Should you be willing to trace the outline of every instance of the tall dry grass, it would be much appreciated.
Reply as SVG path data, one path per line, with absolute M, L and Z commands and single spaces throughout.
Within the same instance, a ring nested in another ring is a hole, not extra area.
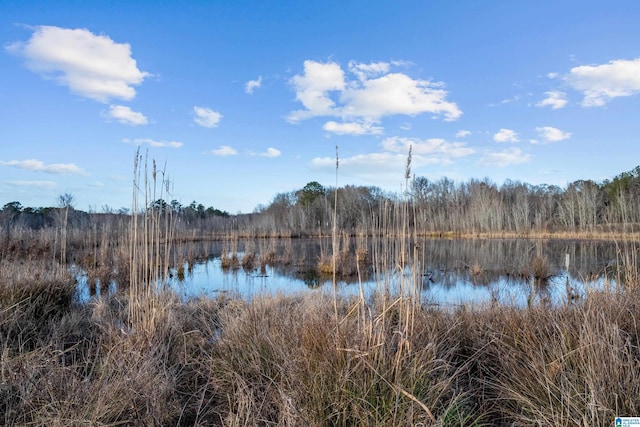
M 8 425 L 404 425 L 464 426 L 483 425 L 610 425 L 615 415 L 634 415 L 640 412 L 640 339 L 637 325 L 640 318 L 640 304 L 634 291 L 590 292 L 582 302 L 558 307 L 536 306 L 526 309 L 472 306 L 449 310 L 418 306 L 413 314 L 413 333 L 406 334 L 401 301 L 392 300 L 386 304 L 367 303 L 364 320 L 358 298 L 338 301 L 339 331 L 336 327 L 333 297 L 320 295 L 259 297 L 250 302 L 223 298 L 182 301 L 166 290 L 155 296 L 163 309 L 157 313 L 152 330 L 129 328 L 129 294 L 107 295 L 81 306 L 45 280 L 37 281 L 37 268 L 28 264 L 22 271 L 14 270 L 22 281 L 2 284 L 0 297 L 0 423 Z M 33 284 L 29 292 L 23 291 L 24 278 Z
M 153 201 L 162 200 L 170 193 L 171 183 L 166 174 L 165 169 L 159 170 L 154 159 L 149 170 L 148 158 L 143 158 L 138 149 L 134 158 L 134 168 L 132 210 L 129 235 L 129 320 L 132 327 L 144 329 L 150 331 L 155 328 L 155 324 L 164 309 L 160 295 L 165 289 L 172 264 L 171 247 L 173 241 L 174 223 L 171 209 L 166 211 L 156 205 Z M 140 206 L 140 199 L 144 200 L 144 206 Z

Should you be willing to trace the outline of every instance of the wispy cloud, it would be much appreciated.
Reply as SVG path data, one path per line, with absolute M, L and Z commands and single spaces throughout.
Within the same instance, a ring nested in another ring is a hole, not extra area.
M 281 155 L 281 151 L 276 149 L 272 147 L 269 147 L 265 152 L 261 153 L 258 154 L 263 157 L 274 158 L 278 157 Z
M 8 52 L 25 58 L 27 66 L 30 70 L 69 88 L 73 92 L 81 96 L 105 103 L 113 98 L 131 100 L 136 94 L 134 86 L 142 83 L 150 74 L 138 69 L 136 61 L 132 58 L 130 45 L 126 43 L 117 43 L 107 36 L 94 34 L 86 29 L 70 29 L 51 26 L 37 26 L 28 41 L 10 43 L 5 47 Z
M 42 189 L 47 190 L 51 190 L 56 188 L 58 184 L 52 181 L 30 180 L 9 180 L 7 181 L 3 181 L 3 183 L 10 186 L 19 187 L 30 187 Z
M 381 75 L 387 74 L 390 70 L 391 64 L 386 62 L 377 62 L 366 64 L 353 61 L 348 62 L 348 68 L 350 72 L 356 76 L 359 80 L 363 82 L 371 78 Z
M 444 83 L 414 79 L 405 74 L 389 72 L 393 63 L 380 62 L 365 64 L 350 62 L 348 68 L 349 75 L 335 62 L 324 63 L 308 60 L 304 63 L 304 73 L 293 77 L 290 81 L 296 93 L 296 99 L 302 103 L 304 109 L 291 112 L 287 118 L 290 122 L 298 122 L 312 117 L 325 116 L 340 117 L 349 121 L 357 120 L 376 122 L 385 116 L 402 114 L 411 116 L 426 113 L 449 120 L 456 120 L 463 114 L 455 103 L 447 100 L 448 93 L 443 89 Z
M 549 126 L 542 127 L 536 127 L 536 132 L 537 130 L 539 136 L 546 142 L 556 142 L 560 141 L 565 140 L 571 137 L 572 133 L 563 131 L 557 128 Z M 538 141 L 533 142 L 538 144 Z
M 108 119 L 114 119 L 123 124 L 135 126 L 148 124 L 148 119 L 141 113 L 133 111 L 130 107 L 118 105 L 111 105 L 108 112 L 103 115 Z
M 193 109 L 195 116 L 194 122 L 201 126 L 209 128 L 213 128 L 217 127 L 219 123 L 223 116 L 220 113 L 208 108 L 196 106 Z
M 379 126 L 375 126 L 374 123 L 368 122 L 364 122 L 360 123 L 356 122 L 346 122 L 340 123 L 333 121 L 329 121 L 322 127 L 325 131 L 341 135 L 377 135 L 383 133 L 383 128 Z
M 385 151 L 397 153 L 403 153 L 406 155 L 411 147 L 413 156 L 426 156 L 439 163 L 448 163 L 452 159 L 465 157 L 475 153 L 475 150 L 469 147 L 464 142 L 450 142 L 440 138 L 432 138 L 423 140 L 416 138 L 390 137 L 382 141 L 381 145 Z
M 63 164 L 59 163 L 51 164 L 46 164 L 40 160 L 32 159 L 27 159 L 25 160 L 20 160 L 0 161 L 0 165 L 8 166 L 26 170 L 62 175 L 87 175 L 87 173 L 81 168 L 73 164 Z
M 238 154 L 237 150 L 236 150 L 230 146 L 224 145 L 225 146 L 221 146 L 217 149 L 211 150 L 211 154 L 218 156 L 229 156 L 236 155 Z
M 344 157 L 340 157 L 340 167 L 346 175 L 357 177 L 364 182 L 384 184 L 395 183 L 405 170 L 409 149 L 412 149 L 412 169 L 417 170 L 424 166 L 437 164 L 444 165 L 451 164 L 454 160 L 464 158 L 474 154 L 475 150 L 460 142 L 452 142 L 437 138 L 423 139 L 393 136 L 385 139 L 380 144 L 381 151 L 377 152 Z M 310 164 L 313 168 L 329 171 L 335 168 L 335 157 L 319 157 L 313 159 Z
M 510 129 L 501 128 L 493 137 L 494 141 L 501 143 L 506 142 L 518 142 L 519 138 L 516 132 Z
M 479 162 L 482 165 L 504 167 L 506 166 L 524 163 L 530 161 L 532 155 L 524 153 L 520 148 L 512 147 L 501 151 L 495 151 L 489 150 L 485 151 Z
M 455 134 L 456 138 L 463 138 L 468 136 L 471 135 L 471 132 L 467 130 L 460 130 Z
M 379 175 L 384 173 L 395 174 L 399 177 L 406 166 L 407 154 L 384 152 L 377 153 L 361 154 L 353 156 L 340 158 L 340 168 L 344 173 L 352 176 L 373 177 L 379 177 Z M 335 157 L 318 157 L 312 159 L 310 163 L 311 167 L 329 171 L 335 169 L 336 163 Z
M 513 97 L 509 98 L 502 99 L 502 100 L 496 103 L 492 103 L 488 104 L 488 106 L 493 107 L 495 107 L 508 104 L 515 103 L 521 100 L 522 96 L 520 95 L 514 95 Z
M 129 144 L 140 146 L 141 145 L 147 145 L 151 147 L 158 148 L 179 148 L 183 146 L 183 142 L 173 141 L 160 141 L 149 138 L 137 138 L 135 139 L 123 139 L 123 142 Z
M 261 87 L 262 80 L 262 76 L 259 76 L 258 79 L 248 81 L 245 85 L 245 93 L 249 94 L 253 94 L 254 90 Z
M 640 93 L 640 58 L 629 60 L 614 60 L 605 64 L 595 65 L 584 65 L 572 68 L 568 74 L 564 76 L 564 80 L 574 89 L 583 93 L 584 97 L 580 105 L 587 107 L 593 107 L 602 106 L 617 97 L 622 97 L 629 96 Z
M 553 110 L 562 108 L 566 106 L 568 102 L 566 98 L 566 93 L 559 91 L 549 91 L 545 92 L 546 98 L 539 102 L 536 106 L 543 107 L 549 106 Z

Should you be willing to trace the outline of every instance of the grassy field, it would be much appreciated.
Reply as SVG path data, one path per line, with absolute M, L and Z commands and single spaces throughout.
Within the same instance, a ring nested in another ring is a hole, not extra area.
M 60 266 L 31 262 L 0 264 L 0 412 L 3 425 L 224 425 L 228 426 L 279 425 L 431 425 L 438 426 L 523 425 L 612 426 L 615 415 L 640 415 L 640 301 L 632 288 L 608 293 L 590 293 L 583 302 L 552 308 L 541 306 L 518 309 L 503 306 L 467 307 L 447 310 L 424 307 L 407 298 L 380 297 L 365 304 L 358 299 L 334 301 L 317 295 L 264 297 L 249 301 L 222 298 L 181 301 L 167 290 L 153 294 L 153 304 L 137 304 L 145 322 L 131 319 L 131 294 L 118 292 L 81 306 L 73 301 L 75 282 Z

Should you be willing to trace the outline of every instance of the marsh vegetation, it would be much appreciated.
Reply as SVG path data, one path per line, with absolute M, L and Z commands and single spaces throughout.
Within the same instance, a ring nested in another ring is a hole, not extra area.
M 640 221 L 637 170 L 601 184 L 583 182 L 564 189 L 541 189 L 511 182 L 500 188 L 483 180 L 458 185 L 446 180 L 436 183 L 410 177 L 410 157 L 407 165 L 405 193 L 393 196 L 371 188 L 348 187 L 328 189 L 314 183 L 288 195 L 277 195 L 272 204 L 249 215 L 232 215 L 194 203 L 185 208 L 174 202 L 164 172 L 136 153 L 133 204 L 129 212 L 84 213 L 73 208 L 73 198 L 64 197 L 56 208 L 36 210 L 9 203 L 2 211 L 0 255 L 0 411 L 4 425 L 426 425 L 442 426 L 519 425 L 611 425 L 615 416 L 640 414 L 640 302 L 635 223 Z M 534 297 L 521 306 L 494 301 L 435 307 L 424 293 L 425 276 L 452 259 L 475 286 L 486 286 L 491 276 L 520 276 L 528 282 L 540 284 L 559 273 L 572 280 L 597 275 L 606 286 L 587 287 L 574 299 L 568 286 L 565 299 L 553 305 Z M 250 299 L 228 294 L 182 297 L 169 284 L 188 278 L 198 263 L 214 257 L 226 269 L 265 278 L 277 268 L 314 273 L 330 284 L 328 291 L 287 294 L 255 293 Z M 76 269 L 82 269 L 88 287 L 100 289 L 99 296 L 78 300 Z M 298 245 L 301 237 L 312 238 L 316 249 L 307 250 Z M 348 281 L 354 292 L 340 295 L 338 281 Z M 541 240 L 571 236 L 573 240 Z M 577 245 L 575 239 L 588 239 L 589 243 Z M 367 292 L 365 282 L 377 284 Z

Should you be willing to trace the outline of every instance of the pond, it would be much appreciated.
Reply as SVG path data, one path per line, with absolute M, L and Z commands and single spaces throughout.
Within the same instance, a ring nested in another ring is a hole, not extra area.
M 335 291 L 341 296 L 358 295 L 361 287 L 367 298 L 384 289 L 397 293 L 400 288 L 415 285 L 425 303 L 444 306 L 454 306 L 473 303 L 498 303 L 522 306 L 536 302 L 554 305 L 581 299 L 587 291 L 614 287 L 623 280 L 619 263 L 620 253 L 632 253 L 636 249 L 623 247 L 613 242 L 565 240 L 495 239 L 420 239 L 402 242 L 395 238 L 369 237 L 356 239 L 347 237 L 340 240 L 341 266 Z M 322 260 L 331 260 L 331 239 L 266 239 L 227 242 L 202 242 L 181 251 L 200 254 L 202 261 L 177 263 L 180 267 L 173 270 L 167 285 L 184 298 L 227 294 L 249 299 L 261 294 L 334 293 L 332 274 L 322 274 Z M 80 277 L 81 299 L 89 299 L 89 290 Z M 405 259 L 405 265 L 399 265 L 397 259 Z

